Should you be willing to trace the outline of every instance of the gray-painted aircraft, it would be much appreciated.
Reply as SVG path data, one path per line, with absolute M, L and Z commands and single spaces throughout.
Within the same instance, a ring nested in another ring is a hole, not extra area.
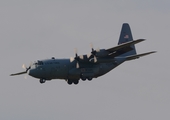
M 23 66 L 26 70 L 26 71 L 14 74 L 11 74 L 11 76 L 23 74 L 27 73 L 29 75 L 36 78 L 40 79 L 40 83 L 44 83 L 48 80 L 57 79 L 62 79 L 66 80 L 69 85 L 73 84 L 71 83 L 78 84 L 81 78 L 84 82 L 86 79 L 91 80 L 101 76 L 107 73 L 119 65 L 126 61 L 136 59 L 143 56 L 153 53 L 155 53 L 155 51 L 145 53 L 141 54 L 136 54 L 135 44 L 136 44 L 145 40 L 144 39 L 140 39 L 134 40 L 133 39 L 129 25 L 125 22 L 122 26 L 122 28 L 118 44 L 117 46 L 108 49 L 104 49 L 94 50 L 92 46 L 92 50 L 90 54 L 91 55 L 77 55 L 77 51 L 75 54 L 75 57 L 68 59 L 55 59 L 53 56 L 51 59 L 43 60 L 39 60 L 28 67 L 28 69 L 24 64 Z

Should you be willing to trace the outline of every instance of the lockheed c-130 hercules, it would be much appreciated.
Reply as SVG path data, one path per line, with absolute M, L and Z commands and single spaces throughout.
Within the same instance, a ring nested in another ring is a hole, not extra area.
M 136 51 L 135 44 L 136 44 L 145 40 L 146 39 L 141 39 L 133 40 L 130 27 L 127 23 L 122 24 L 122 28 L 117 46 L 107 49 L 102 49 L 94 50 L 92 45 L 91 47 L 92 51 L 89 55 L 78 55 L 76 51 L 75 56 L 76 57 L 72 57 L 69 59 L 56 59 L 53 57 L 50 59 L 43 60 L 39 60 L 28 67 L 27 68 L 24 64 L 22 67 L 27 70 L 23 72 L 18 73 L 14 74 L 11 74 L 11 76 L 23 74 L 27 73 L 29 75 L 36 78 L 40 79 L 40 83 L 44 83 L 47 81 L 54 79 L 61 79 L 66 80 L 69 85 L 73 84 L 71 83 L 78 84 L 81 78 L 84 82 L 86 79 L 89 80 L 99 77 L 107 73 L 119 65 L 126 61 L 133 60 L 152 53 L 155 53 L 155 51 L 145 53 L 141 54 L 137 54 Z

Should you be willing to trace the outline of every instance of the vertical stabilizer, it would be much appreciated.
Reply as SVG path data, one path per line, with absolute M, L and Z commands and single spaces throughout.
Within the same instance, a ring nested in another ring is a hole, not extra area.
M 130 27 L 128 23 L 124 23 L 122 26 L 122 27 L 119 39 L 118 45 L 124 43 L 131 41 L 133 41 L 133 38 Z M 130 51 L 124 51 L 123 57 L 124 56 L 131 55 L 135 55 L 136 53 L 135 45 L 131 45 L 130 48 L 131 46 L 130 50 L 131 49 Z

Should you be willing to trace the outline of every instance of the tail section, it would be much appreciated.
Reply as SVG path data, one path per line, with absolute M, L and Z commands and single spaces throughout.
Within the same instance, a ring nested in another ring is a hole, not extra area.
M 118 44 L 119 48 L 124 47 L 116 52 L 120 53 L 117 55 L 119 55 L 118 58 L 124 58 L 127 60 L 125 61 L 130 60 L 136 59 L 156 52 L 156 51 L 149 52 L 141 54 L 138 54 L 137 56 L 135 45 L 137 43 L 144 41 L 144 39 L 133 40 L 133 39 L 130 27 L 128 23 L 124 23 L 122 26 L 121 32 Z
M 133 38 L 130 27 L 128 23 L 124 23 L 122 26 L 122 27 L 119 40 L 118 45 L 124 43 L 131 41 L 133 41 Z M 135 45 L 131 45 L 130 47 L 126 47 L 126 48 L 118 52 L 123 53 L 121 56 L 137 55 L 136 54 L 136 50 Z

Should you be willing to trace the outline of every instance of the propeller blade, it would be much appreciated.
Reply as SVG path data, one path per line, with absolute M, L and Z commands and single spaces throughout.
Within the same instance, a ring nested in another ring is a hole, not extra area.
M 79 63 L 77 61 L 76 66 L 76 68 L 79 68 Z
M 87 58 L 90 58 L 92 54 L 87 54 Z
M 74 59 L 78 61 L 79 61 L 80 57 L 78 55 L 76 47 L 75 49 L 75 58 Z
M 100 52 L 100 48 L 99 47 L 96 51 L 96 52 Z
M 70 60 L 71 62 L 75 60 L 76 60 L 76 68 L 79 68 L 79 60 L 80 58 L 77 53 L 77 49 L 75 47 L 75 57 L 74 58 L 70 58 Z
M 29 64 L 31 65 L 27 68 L 25 64 L 22 65 L 22 68 L 26 70 L 26 73 L 31 67 L 32 63 Z
M 77 48 L 75 48 L 75 56 L 78 57 L 77 50 Z
M 85 58 L 83 57 L 85 56 L 81 55 L 78 57 L 82 60 Z
M 94 57 L 94 61 L 96 64 L 97 60 L 96 56 L 94 56 Z
M 26 76 L 25 74 L 24 79 L 27 79 L 27 75 Z
M 90 46 L 92 50 L 93 53 L 94 51 L 93 44 L 91 43 L 90 42 Z
M 24 63 L 22 66 L 23 69 L 27 69 L 26 65 Z
M 75 60 L 74 57 L 70 57 L 70 62 L 73 62 Z
M 93 44 L 91 42 L 90 46 L 92 51 L 91 52 L 92 55 L 95 55 L 96 52 L 93 47 Z

